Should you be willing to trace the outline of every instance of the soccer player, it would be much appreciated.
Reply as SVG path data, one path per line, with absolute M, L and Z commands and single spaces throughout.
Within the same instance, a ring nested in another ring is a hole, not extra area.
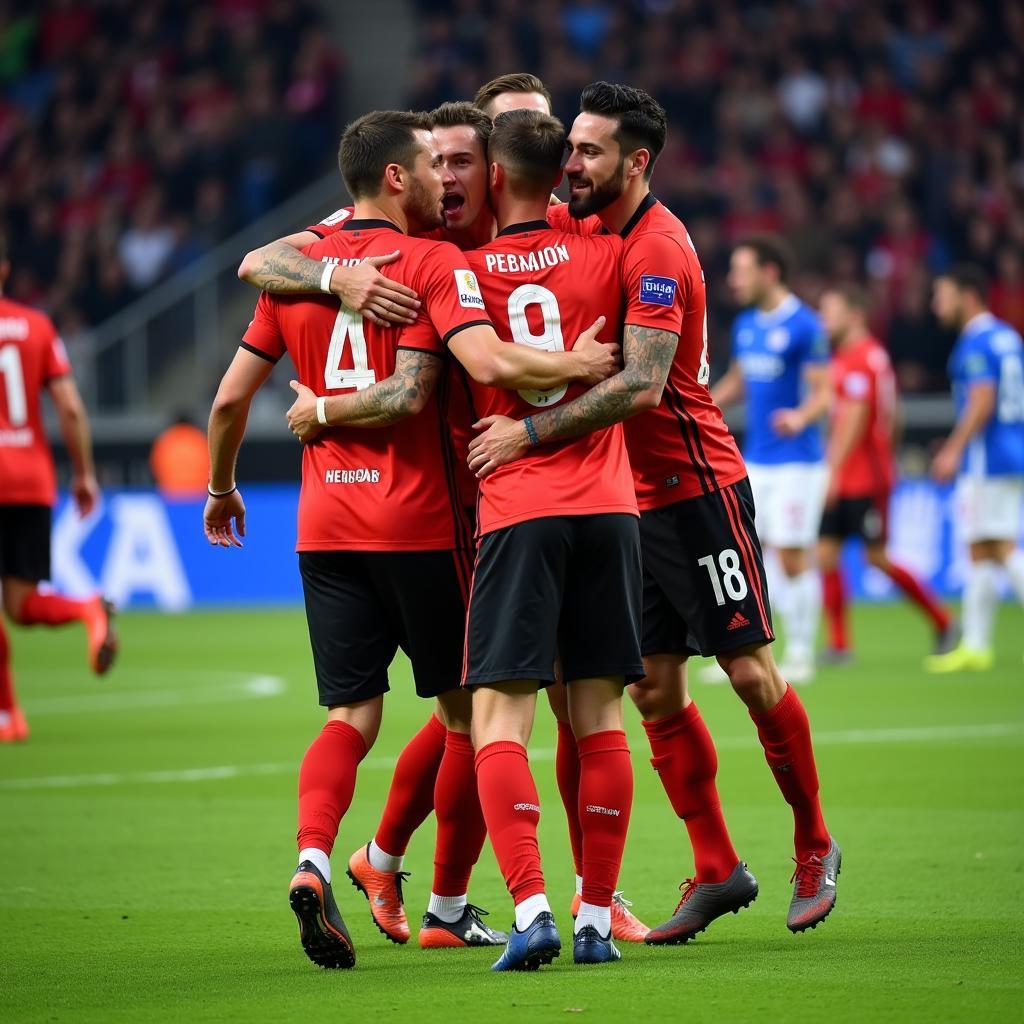
M 493 120 L 499 114 L 506 111 L 523 109 L 536 111 L 547 114 L 551 113 L 551 94 L 540 78 L 530 73 L 508 73 L 494 78 L 480 87 L 473 100 L 473 104 Z
M 80 517 L 91 514 L 100 496 L 93 465 L 89 424 L 63 344 L 50 320 L 42 313 L 4 298 L 1 290 L 11 271 L 6 238 L 0 234 L 0 588 L 7 619 L 21 625 L 59 626 L 78 620 L 86 626 L 88 661 L 95 674 L 104 674 L 114 662 L 118 643 L 112 620 L 113 604 L 99 596 L 79 601 L 39 589 L 39 583 L 50 578 L 52 508 L 56 499 L 56 473 L 42 418 L 41 394 L 47 391 L 56 408 L 62 435 L 73 469 L 70 491 Z M 29 727 L 15 696 L 8 636 L 0 619 L 0 744 L 28 739 Z
M 646 937 L 651 944 L 686 942 L 722 914 L 745 907 L 757 896 L 757 882 L 737 856 L 726 829 L 716 788 L 717 758 L 712 739 L 687 691 L 685 665 L 690 653 L 715 654 L 753 720 L 777 784 L 794 814 L 797 870 L 787 925 L 793 932 L 816 926 L 833 909 L 841 852 L 824 823 L 808 719 L 798 695 L 783 679 L 771 655 L 772 627 L 749 486 L 738 449 L 709 393 L 704 283 L 700 265 L 685 228 L 649 191 L 654 162 L 664 146 L 668 126 L 663 109 L 643 90 L 601 82 L 586 87 L 569 138 L 570 154 L 565 166 L 570 186 L 569 208 L 552 207 L 547 219 L 585 233 L 601 229 L 623 236 L 626 303 L 623 357 L 626 369 L 576 399 L 530 416 L 530 424 L 499 417 L 471 444 L 471 467 L 482 477 L 540 445 L 576 436 L 623 419 L 639 508 L 644 575 L 643 649 L 646 677 L 629 687 L 651 744 L 654 765 L 676 813 L 684 820 L 695 853 L 696 877 L 688 880 L 674 916 Z M 609 393 L 617 395 L 610 408 L 599 404 Z
M 746 432 L 744 455 L 756 506 L 756 530 L 763 545 L 776 549 L 782 573 L 771 586 L 774 606 L 778 609 L 785 628 L 786 645 L 781 670 L 791 683 L 808 683 L 814 676 L 814 651 L 821 604 L 821 582 L 812 557 L 825 496 L 826 476 L 821 419 L 828 410 L 830 399 L 827 340 L 817 315 L 788 288 L 793 262 L 788 245 L 776 236 L 758 235 L 739 242 L 731 256 L 728 282 L 738 302 L 747 309 L 737 317 L 732 330 L 732 364 L 710 394 L 720 408 L 746 397 Z
M 299 780 L 299 863 L 289 894 L 307 956 L 325 967 L 352 967 L 356 955 L 331 891 L 330 852 L 354 791 L 356 768 L 379 732 L 388 667 L 399 645 L 410 655 L 418 694 L 439 698 L 449 733 L 434 792 L 442 823 L 441 803 L 458 795 L 461 817 L 446 833 L 439 825 L 438 860 L 446 865 L 451 891 L 437 892 L 436 919 L 452 944 L 498 944 L 505 937 L 486 928 L 464 896 L 479 844 L 469 838 L 474 829 L 483 836 L 478 804 L 464 795 L 474 793 L 468 695 L 459 688 L 468 579 L 468 535 L 454 486 L 451 449 L 443 430 L 444 346 L 477 378 L 496 386 L 540 388 L 600 380 L 615 368 L 615 350 L 583 335 L 572 352 L 544 352 L 500 343 L 486 314 L 476 280 L 459 251 L 446 243 L 405 237 L 438 226 L 446 177 L 425 116 L 404 112 L 375 112 L 348 126 L 338 159 L 356 208 L 342 230 L 306 250 L 329 268 L 333 262 L 364 260 L 389 251 L 398 238 L 407 257 L 396 269 L 400 279 L 424 298 L 420 317 L 412 327 L 381 329 L 330 297 L 261 296 L 253 321 L 219 388 L 210 417 L 211 480 L 204 522 L 210 544 L 240 547 L 245 508 L 234 480 L 234 467 L 252 397 L 287 350 L 298 369 L 297 390 L 313 389 L 312 416 L 292 426 L 305 441 L 298 521 L 298 547 L 320 703 L 328 708 L 328 722 L 303 759 Z
M 925 666 L 932 673 L 990 669 L 993 664 L 992 637 L 994 627 L 999 569 L 1004 569 L 1020 602 L 1024 605 L 1024 551 L 1017 547 L 1024 496 L 1024 360 L 1021 337 L 1011 326 L 991 315 L 986 305 L 988 282 L 981 268 L 966 264 L 939 275 L 934 285 L 933 308 L 940 322 L 960 332 L 948 365 L 957 414 L 956 426 L 932 460 L 933 477 L 946 482 L 957 476 L 957 508 L 971 552 L 963 596 L 963 640 L 954 650 L 927 658 Z
M 480 798 L 494 851 L 515 905 L 515 925 L 494 971 L 531 970 L 559 955 L 560 940 L 546 895 L 537 838 L 539 799 L 526 755 L 539 688 L 554 682 L 554 662 L 560 657 L 581 765 L 577 797 L 582 836 L 582 900 L 575 925 L 573 961 L 588 964 L 616 961 L 621 957 L 612 940 L 611 910 L 632 803 L 632 772 L 620 709 L 623 687 L 644 675 L 640 652 L 641 573 L 636 500 L 621 426 L 616 424 L 540 449 L 487 477 L 481 486 L 478 530 L 480 538 L 469 609 L 464 684 L 473 689 L 473 733 Z M 550 229 L 545 219 L 550 193 L 559 180 L 566 136 L 559 120 L 535 111 L 514 110 L 498 115 L 489 143 L 490 195 L 500 229 L 494 241 L 468 255 L 500 334 L 520 346 L 557 351 L 597 315 L 612 326 L 621 321 L 621 240 L 611 237 L 585 238 Z M 533 411 L 557 407 L 583 393 L 577 386 L 509 391 L 472 385 L 474 405 L 484 427 L 495 416 L 524 417 L 528 433 Z
M 924 582 L 890 559 L 886 550 L 889 501 L 896 477 L 892 448 L 897 400 L 895 376 L 886 349 L 869 333 L 867 322 L 869 311 L 867 294 L 860 288 L 849 284 L 824 293 L 820 306 L 822 323 L 835 353 L 831 365 L 835 401 L 827 455 L 829 482 L 818 547 L 818 564 L 823 576 L 829 643 L 824 657 L 832 664 L 849 661 L 849 639 L 843 581 L 839 561 L 843 541 L 854 536 L 862 538 L 868 563 L 883 572 L 927 617 L 935 630 L 935 653 L 945 653 L 955 645 L 957 629 L 950 616 Z

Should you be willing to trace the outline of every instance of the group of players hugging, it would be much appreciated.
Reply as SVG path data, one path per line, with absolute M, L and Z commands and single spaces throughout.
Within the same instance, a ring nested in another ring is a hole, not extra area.
M 429 114 L 379 110 L 351 123 L 340 140 L 339 169 L 354 203 L 306 230 L 247 254 L 239 276 L 262 289 L 250 327 L 220 385 L 210 416 L 211 477 L 203 524 L 211 545 L 240 546 L 246 512 L 233 475 L 251 399 L 286 352 L 298 372 L 287 423 L 304 445 L 297 548 L 317 684 L 328 721 L 305 754 L 298 776 L 298 866 L 288 891 L 304 951 L 321 967 L 352 968 L 356 953 L 332 892 L 330 854 L 354 792 L 358 767 L 379 734 L 389 666 L 399 647 L 409 656 L 418 696 L 435 701 L 431 717 L 402 751 L 375 837 L 351 855 L 346 870 L 385 937 L 400 944 L 411 938 L 403 903 L 403 857 L 412 834 L 433 810 L 437 825 L 433 885 L 418 939 L 423 948 L 499 946 L 493 971 L 534 970 L 560 955 L 561 942 L 545 887 L 537 838 L 540 803 L 526 752 L 541 689 L 558 722 L 556 770 L 575 863 L 573 960 L 584 965 L 620 960 L 614 940 L 679 945 L 756 899 L 759 885 L 733 846 L 718 797 L 716 747 L 686 686 L 689 655 L 712 656 L 749 712 L 773 777 L 793 813 L 796 868 L 786 926 L 795 933 L 817 926 L 834 907 L 842 853 L 824 821 L 810 728 L 803 704 L 772 656 L 774 633 L 759 534 L 779 548 L 786 613 L 796 623 L 815 600 L 806 551 L 814 501 L 829 503 L 833 539 L 858 530 L 884 555 L 884 521 L 864 533 L 879 505 L 820 472 L 817 428 L 830 394 L 819 320 L 786 289 L 786 259 L 777 242 L 759 237 L 736 248 L 730 277 L 738 298 L 755 308 L 737 324 L 734 348 L 754 419 L 769 418 L 782 446 L 751 451 L 770 523 L 756 525 L 750 473 L 713 398 L 736 398 L 739 385 L 727 374 L 714 397 L 709 387 L 706 299 L 702 268 L 685 227 L 649 190 L 667 130 L 665 111 L 641 89 L 600 82 L 585 88 L 570 132 L 550 114 L 550 96 L 535 76 L 513 73 L 484 85 L 473 102 L 446 103 Z M 624 690 L 640 713 L 655 770 L 691 841 L 696 869 L 670 918 L 653 929 L 641 924 L 616 888 L 632 805 L 633 775 L 623 722 Z M 866 339 L 864 303 L 853 289 L 827 295 L 825 326 L 848 351 L 845 393 L 854 421 L 833 436 L 827 458 L 842 461 L 885 427 L 884 410 L 863 400 L 886 389 L 884 349 Z M 468 898 L 470 875 L 487 835 L 516 908 L 510 933 L 491 928 Z M 787 621 L 793 675 L 807 677 L 811 636 Z M 774 367 L 795 398 L 769 415 L 763 401 Z M 565 174 L 568 203 L 550 198 Z M 954 627 L 937 608 L 940 639 Z

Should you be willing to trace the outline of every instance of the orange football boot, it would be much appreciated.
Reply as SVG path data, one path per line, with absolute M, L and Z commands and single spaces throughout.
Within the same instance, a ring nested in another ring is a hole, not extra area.
M 623 942 L 643 943 L 649 930 L 629 909 L 632 905 L 631 901 L 624 899 L 621 891 L 615 891 L 611 907 L 612 938 Z M 573 919 L 577 917 L 582 900 L 581 895 L 577 893 L 573 898 L 571 912 Z
M 90 601 L 90 607 L 85 621 L 87 630 L 88 648 L 88 659 L 93 672 L 98 675 L 105 674 L 113 664 L 118 650 L 118 637 L 112 623 L 114 612 L 114 606 L 112 602 L 98 595 Z
M 374 923 L 384 936 L 396 944 L 404 944 L 409 941 L 411 933 L 404 907 L 402 884 L 409 872 L 385 872 L 377 870 L 371 865 L 368 857 L 369 843 L 352 854 L 349 860 L 347 873 L 354 886 L 367 897 Z
M 5 719 L 0 725 L 0 743 L 9 743 L 25 741 L 29 735 L 29 730 L 26 719 L 19 707 L 15 706 L 6 712 L 0 712 L 5 715 Z

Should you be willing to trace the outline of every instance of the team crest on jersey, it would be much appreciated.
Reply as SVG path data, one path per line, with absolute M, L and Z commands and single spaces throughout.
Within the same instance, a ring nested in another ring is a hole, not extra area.
M 644 303 L 655 304 L 663 306 L 672 306 L 674 302 L 677 288 L 677 281 L 671 278 L 649 275 L 642 275 L 640 282 L 639 301 Z
M 467 308 L 485 309 L 484 303 L 475 274 L 467 268 L 453 271 L 458 292 L 460 305 Z
M 765 340 L 765 346 L 769 351 L 780 352 L 784 351 L 789 344 L 790 338 L 789 330 L 785 328 L 775 328 L 767 333 Z

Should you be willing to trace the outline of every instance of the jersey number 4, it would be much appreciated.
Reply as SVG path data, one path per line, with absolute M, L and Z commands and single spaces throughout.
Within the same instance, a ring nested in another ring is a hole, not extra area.
M 342 303 L 335 321 L 328 350 L 324 373 L 326 389 L 340 389 L 351 388 L 362 390 L 376 383 L 376 372 L 368 366 L 368 357 L 362 317 Z M 341 368 L 347 342 L 351 342 L 353 367 L 349 369 Z
M 28 412 L 23 370 L 20 350 L 14 345 L 0 346 L 0 374 L 4 379 L 7 403 L 7 411 L 9 424 L 12 428 L 21 427 L 27 422 Z

